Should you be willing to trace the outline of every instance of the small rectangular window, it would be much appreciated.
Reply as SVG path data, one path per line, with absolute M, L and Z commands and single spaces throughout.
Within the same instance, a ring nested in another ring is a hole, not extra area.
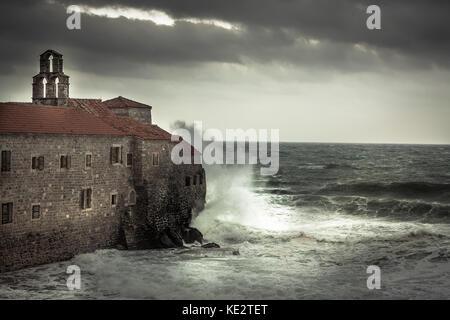
M 32 208 L 32 219 L 39 219 L 40 217 L 40 205 L 33 205 Z
M 38 159 L 38 170 L 42 171 L 44 168 L 44 157 L 42 156 L 41 155 Z
M 111 194 L 111 206 L 114 207 L 117 205 L 117 194 L 113 194 L 112 196 Z
M 32 157 L 32 169 L 35 170 L 40 170 L 40 171 L 44 169 L 44 157 L 42 156 L 38 157 Z
M 61 155 L 60 160 L 60 168 L 63 168 L 70 169 L 71 165 L 71 156 L 67 155 Z
M 131 167 L 132 165 L 133 160 L 132 155 L 132 153 L 127 153 L 127 166 Z
M 5 150 L 4 149 L 1 153 L 1 170 L 2 172 L 6 172 L 11 171 L 11 151 Z
M 158 166 L 159 164 L 159 153 L 153 153 L 152 158 L 152 162 L 153 166 Z
M 185 180 L 185 184 L 186 186 L 190 186 L 191 184 L 191 177 L 190 176 L 186 176 Z
M 199 184 L 202 185 L 203 183 L 203 176 L 201 173 L 199 176 Z
M 92 196 L 92 189 L 90 188 L 85 189 L 81 190 L 80 197 L 80 205 L 81 209 L 87 209 L 91 208 Z
M 198 178 L 196 174 L 193 178 L 193 185 L 197 185 L 197 180 Z
M 135 205 L 136 203 L 136 194 L 134 190 L 132 190 L 129 195 L 129 205 Z
M 92 155 L 90 154 L 86 154 L 85 161 L 85 167 L 87 168 L 91 168 L 92 164 Z
M 120 162 L 120 147 L 111 147 L 110 152 L 110 156 L 111 164 L 115 164 Z
M 5 224 L 12 223 L 13 219 L 13 203 L 11 202 L 7 202 L 9 203 L 2 203 L 2 224 Z
M 92 196 L 92 188 L 91 190 L 90 188 L 86 190 L 86 207 L 87 209 L 91 208 Z

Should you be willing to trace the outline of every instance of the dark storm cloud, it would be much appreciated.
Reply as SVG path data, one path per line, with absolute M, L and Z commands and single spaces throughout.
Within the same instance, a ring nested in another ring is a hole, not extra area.
M 450 44 L 450 25 L 448 21 L 448 14 L 450 10 L 450 2 L 446 0 L 435 0 L 431 1 L 413 0 L 382 1 L 378 0 L 344 0 L 340 1 L 330 0 L 241 0 L 234 1 L 226 0 L 215 1 L 207 0 L 191 0 L 187 1 L 171 0 L 126 1 L 86 0 L 79 2 L 94 6 L 103 6 L 107 5 L 128 6 L 143 9 L 159 9 L 177 18 L 197 17 L 202 18 L 214 18 L 245 25 L 276 29 L 285 28 L 292 30 L 299 34 L 318 39 L 325 39 L 335 42 L 358 43 L 366 43 L 383 48 L 390 48 L 409 55 L 418 55 L 422 58 L 433 60 L 437 63 L 448 62 L 446 57 Z M 365 10 L 369 4 L 378 4 L 382 10 L 382 31 L 369 31 L 365 26 L 366 15 Z
M 35 65 L 35 55 L 48 48 L 60 50 L 63 54 L 70 50 L 72 64 L 81 71 L 114 75 L 138 75 L 143 65 L 194 65 L 206 62 L 222 62 L 245 63 L 249 61 L 260 63 L 276 62 L 311 68 L 332 69 L 348 72 L 363 70 L 378 70 L 384 67 L 401 69 L 429 67 L 434 64 L 448 67 L 449 31 L 446 16 L 450 4 L 446 1 L 411 1 L 381 2 L 383 31 L 369 31 L 365 27 L 367 1 L 277 1 L 259 0 L 223 1 L 101 1 L 80 0 L 74 3 L 99 7 L 115 5 L 143 9 L 160 9 L 175 18 L 199 18 L 218 19 L 238 24 L 243 28 L 239 31 L 231 31 L 211 26 L 178 21 L 174 27 L 157 25 L 151 22 L 82 15 L 82 30 L 70 31 L 65 27 L 66 13 L 64 8 L 74 2 L 62 1 L 27 1 L 18 3 L 0 4 L 0 33 L 2 44 L 0 71 L 4 73 L 12 73 L 16 65 Z M 362 51 L 355 50 L 355 43 L 368 45 Z M 311 45 L 310 39 L 321 40 L 317 46 Z

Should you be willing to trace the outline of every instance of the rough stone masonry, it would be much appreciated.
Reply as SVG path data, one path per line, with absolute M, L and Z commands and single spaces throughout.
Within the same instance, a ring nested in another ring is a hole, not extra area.
M 63 56 L 54 50 L 48 50 L 40 55 L 40 72 L 33 79 L 33 92 L 32 103 L 0 102 L 0 148 L 1 156 L 0 189 L 1 218 L 0 229 L 0 272 L 68 259 L 77 254 L 104 248 L 122 247 L 132 249 L 180 246 L 185 241 L 201 240 L 194 229 L 188 227 L 193 213 L 204 208 L 207 180 L 202 165 L 173 164 L 170 157 L 173 146 L 184 141 L 172 142 L 170 134 L 152 123 L 151 113 L 152 107 L 120 96 L 114 99 L 103 101 L 96 99 L 69 99 L 69 77 L 63 73 Z

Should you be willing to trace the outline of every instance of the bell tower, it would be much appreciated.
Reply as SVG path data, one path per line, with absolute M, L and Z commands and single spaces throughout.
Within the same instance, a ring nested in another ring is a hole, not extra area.
M 65 75 L 63 71 L 63 63 L 62 54 L 50 49 L 40 55 L 40 72 L 33 77 L 32 103 L 38 104 L 56 106 L 62 106 L 67 105 L 69 96 L 69 76 Z

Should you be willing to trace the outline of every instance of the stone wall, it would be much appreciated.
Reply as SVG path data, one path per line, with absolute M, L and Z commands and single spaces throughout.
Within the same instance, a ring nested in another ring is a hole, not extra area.
M 79 253 L 88 252 L 101 248 L 109 248 L 118 245 L 125 231 L 126 246 L 131 249 L 155 247 L 159 234 L 168 228 L 176 229 L 189 223 L 192 210 L 203 209 L 206 191 L 206 177 L 202 178 L 204 184 L 199 184 L 199 177 L 196 185 L 185 185 L 185 177 L 204 174 L 201 165 L 174 165 L 169 158 L 173 144 L 168 141 L 151 141 L 125 136 L 28 134 L 0 134 L 0 150 L 11 150 L 11 172 L 0 172 L 0 203 L 13 202 L 13 223 L 0 224 L 0 272 L 67 259 Z M 92 208 L 81 209 L 81 190 L 92 187 Z M 111 164 L 110 151 L 111 146 L 121 146 L 121 163 Z M 32 157 L 44 157 L 44 170 L 32 169 Z M 70 169 L 60 168 L 60 155 L 71 155 L 71 165 Z M 32 219 L 32 205 L 40 205 L 40 218 Z M 86 168 L 85 156 L 91 154 L 92 168 Z M 133 153 L 133 166 L 127 166 L 127 153 Z M 118 203 L 114 207 L 111 203 L 111 194 L 117 194 Z M 136 204 L 130 202 L 130 191 L 136 192 Z M 159 162 L 154 165 L 153 154 L 158 154 Z
M 110 107 L 109 109 L 117 115 L 122 116 L 127 116 L 137 121 L 145 124 L 150 126 L 152 125 L 151 108 L 152 107 L 141 107 L 137 108 L 131 107 Z
M 0 136 L 0 150 L 11 150 L 11 171 L 0 173 L 0 203 L 13 202 L 13 222 L 6 224 L 0 224 L 0 270 L 7 270 L 69 258 L 75 254 L 117 245 L 120 217 L 120 213 L 127 205 L 127 196 L 133 187 L 130 168 L 123 164 L 110 164 L 110 147 L 117 144 L 123 146 L 123 153 L 130 152 L 130 141 L 129 137 L 97 136 L 11 134 Z M 92 208 L 82 209 L 80 203 L 82 188 L 92 188 Z M 44 170 L 32 170 L 32 158 L 34 157 L 44 156 Z M 71 155 L 71 169 L 60 168 L 60 155 Z M 40 205 L 40 218 L 32 219 L 32 205 Z M 111 193 L 118 193 L 118 202 L 115 208 L 111 206 Z M 92 168 L 85 168 L 85 154 L 91 154 Z
M 139 141 L 136 145 L 136 159 L 135 176 L 134 180 L 139 201 L 130 218 L 130 223 L 135 227 L 134 232 L 137 236 L 135 246 L 139 248 L 153 247 L 158 246 L 158 240 L 161 234 L 168 229 L 177 231 L 190 222 L 192 212 L 202 210 L 204 206 L 206 193 L 206 178 L 201 165 L 173 165 L 170 156 L 174 144 L 167 141 Z M 187 176 L 191 177 L 191 182 L 197 174 L 197 185 L 185 186 L 185 180 Z M 158 163 L 154 165 L 153 158 L 155 154 L 159 157 Z M 202 184 L 200 184 L 200 175 L 202 175 Z

